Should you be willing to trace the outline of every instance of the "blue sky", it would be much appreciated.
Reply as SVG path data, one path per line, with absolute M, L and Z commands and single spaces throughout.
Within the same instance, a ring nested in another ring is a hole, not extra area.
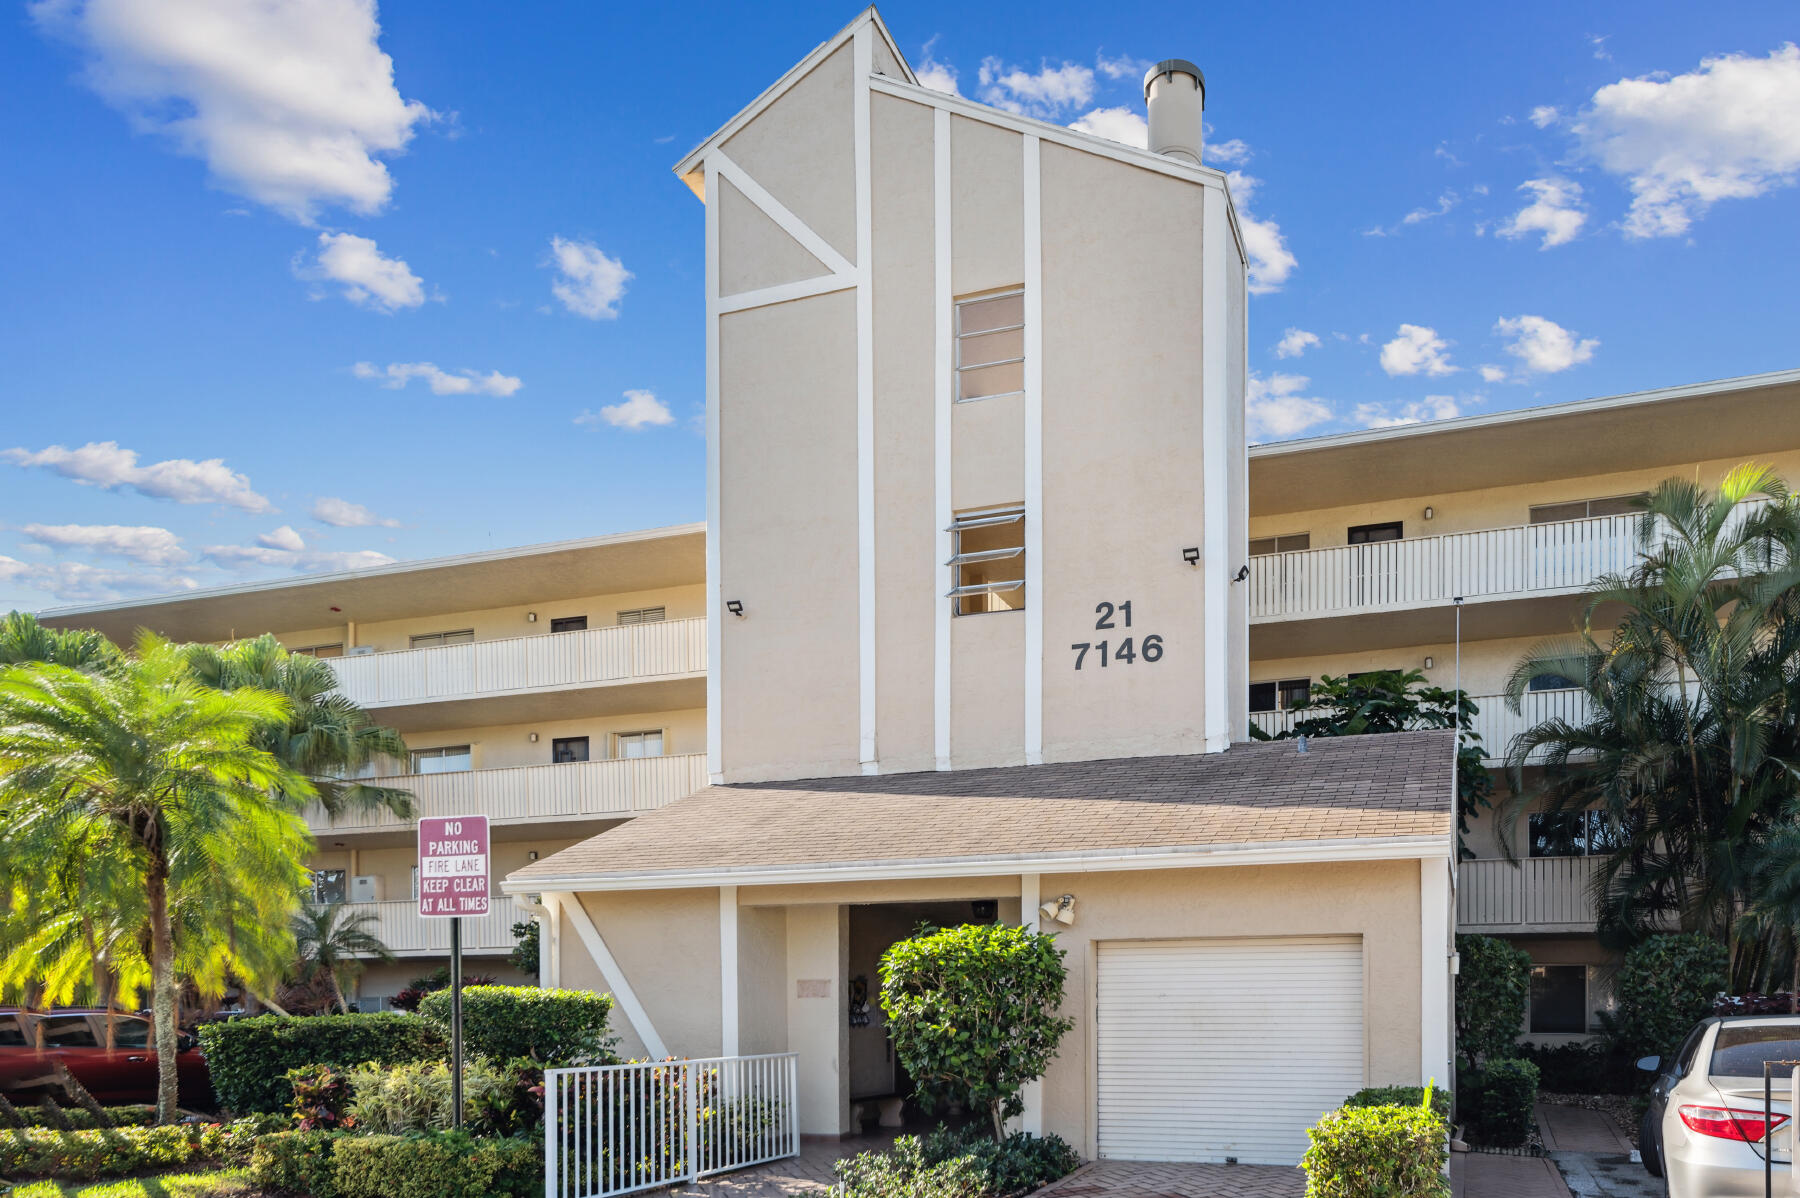
M 707 6 L 320 0 L 294 6 L 203 0 L 54 0 L 11 8 L 1 27 L 0 117 L 11 185 L 0 191 L 0 396 L 0 609 L 85 601 L 682 522 L 703 515 L 702 209 L 669 166 L 856 12 L 849 5 Z M 1252 307 L 1253 426 L 1264 439 L 1487 411 L 1799 366 L 1794 278 L 1800 195 L 1800 27 L 1791 4 L 1039 5 L 1022 25 L 1013 6 L 894 3 L 882 13 L 914 67 L 964 94 L 1123 139 L 1141 136 L 1141 71 L 1149 59 L 1188 56 L 1208 73 L 1209 158 L 1230 171 L 1258 251 Z

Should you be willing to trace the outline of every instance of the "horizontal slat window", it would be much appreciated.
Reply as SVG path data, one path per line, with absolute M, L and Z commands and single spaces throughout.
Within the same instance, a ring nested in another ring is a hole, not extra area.
M 957 400 L 962 401 L 1022 393 L 1024 385 L 1024 311 L 1022 290 L 958 302 L 956 306 L 956 350 Z
M 417 649 L 471 643 L 475 640 L 472 628 L 428 634 L 421 634 L 410 637 L 409 643 L 411 648 Z
M 955 554 L 948 563 L 953 569 L 954 586 L 949 594 L 956 616 L 1022 609 L 1025 603 L 1024 580 L 1024 513 L 1022 507 L 971 512 L 957 518 L 951 529 Z
M 617 624 L 623 626 L 665 621 L 666 616 L 666 607 L 658 606 L 620 611 L 617 614 Z

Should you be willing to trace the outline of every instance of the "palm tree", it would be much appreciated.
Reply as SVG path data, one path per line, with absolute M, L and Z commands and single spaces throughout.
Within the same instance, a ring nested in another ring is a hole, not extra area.
M 135 652 L 106 673 L 90 673 L 50 663 L 0 669 L 0 854 L 16 882 L 42 861 L 48 882 L 67 884 L 73 858 L 92 862 L 103 882 L 97 897 L 113 907 L 104 913 L 145 941 L 159 1072 L 157 1118 L 166 1124 L 177 1116 L 177 968 L 182 932 L 209 925 L 203 908 L 234 892 L 248 896 L 259 913 L 296 902 L 311 838 L 298 809 L 313 794 L 310 782 L 257 743 L 259 732 L 290 720 L 291 705 L 279 695 L 249 687 L 225 693 L 194 681 L 180 648 L 146 635 Z M 202 983 L 259 963 L 216 936 L 189 943 L 188 964 Z
M 1800 1014 L 1800 823 L 1786 822 L 1771 830 L 1757 846 L 1749 872 L 1748 897 L 1737 928 L 1739 939 L 1756 943 L 1764 949 L 1761 971 L 1773 990 L 1780 951 L 1787 957 L 1791 1012 Z
M 326 662 L 306 654 L 290 654 L 271 634 L 222 646 L 190 645 L 184 649 L 192 675 L 204 684 L 227 692 L 250 686 L 287 697 L 292 711 L 285 725 L 267 728 L 257 743 L 309 779 L 320 805 L 332 816 L 385 809 L 403 820 L 414 815 L 413 795 L 407 791 L 356 780 L 353 775 L 381 759 L 404 759 L 408 751 L 401 733 L 378 723 L 362 708 L 339 691 L 336 674 Z
M 344 987 L 365 969 L 365 956 L 389 963 L 395 958 L 384 943 L 366 928 L 376 917 L 368 912 L 350 913 L 344 905 L 307 902 L 292 921 L 301 981 L 312 981 L 322 974 L 329 979 L 340 1012 L 348 1012 Z
M 62 630 L 45 627 L 31 614 L 13 611 L 0 618 L 0 665 L 48 662 L 79 669 L 105 668 L 115 663 L 120 655 L 118 649 L 100 633 L 90 630 Z

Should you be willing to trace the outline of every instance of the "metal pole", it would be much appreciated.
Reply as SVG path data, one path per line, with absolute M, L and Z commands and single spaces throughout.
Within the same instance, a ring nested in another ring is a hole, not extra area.
M 1766 1060 L 1763 1064 L 1764 1096 L 1764 1140 L 1763 1157 L 1765 1180 L 1765 1198 L 1773 1198 L 1772 1181 L 1772 1166 L 1773 1138 L 1769 1132 L 1769 1124 L 1772 1118 L 1772 1062 Z
M 463 1125 L 463 1039 L 462 1016 L 462 980 L 463 974 L 460 917 L 453 917 L 450 922 L 451 968 L 452 977 L 451 1010 L 451 1069 L 453 1120 L 453 1128 L 460 1130 Z

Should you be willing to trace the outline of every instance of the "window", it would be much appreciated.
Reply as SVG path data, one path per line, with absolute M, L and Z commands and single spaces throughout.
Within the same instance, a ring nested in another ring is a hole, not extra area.
M 410 647 L 414 649 L 473 643 L 474 638 L 473 629 L 451 631 L 410 636 Z
M 663 734 L 660 730 L 616 734 L 616 757 L 625 759 L 658 757 L 663 754 Z
M 18 1016 L 10 1014 L 0 1015 L 0 1047 L 16 1047 L 27 1046 L 27 1041 L 20 1025 Z
M 1548 673 L 1533 675 L 1528 684 L 1528 690 L 1533 691 L 1543 691 L 1573 689 L 1577 689 L 1580 684 L 1560 674 Z
M 148 1020 L 114 1016 L 113 1040 L 116 1047 L 123 1049 L 148 1047 L 150 1027 Z
M 342 869 L 312 870 L 312 881 L 313 901 L 323 904 L 341 904 L 347 900 L 347 873 Z
M 1292 710 L 1305 705 L 1310 699 L 1310 679 L 1284 680 L 1278 684 L 1280 704 L 1283 710 Z
M 318 658 L 341 658 L 344 654 L 344 646 L 341 642 L 333 644 L 309 646 L 288 649 L 289 655 L 303 655 Z
M 1302 706 L 1308 701 L 1310 694 L 1310 679 L 1295 679 L 1276 682 L 1251 683 L 1249 690 L 1249 710 L 1255 712 L 1289 711 Z
M 956 306 L 955 363 L 958 402 L 1021 393 L 1024 388 L 1024 297 L 1021 289 L 1006 293 L 959 301 Z
M 1725 1024 L 1719 1028 L 1706 1072 L 1711 1076 L 1762 1078 L 1764 1062 L 1781 1062 L 1800 1058 L 1800 1023 Z M 1787 1071 L 1777 1068 L 1778 1075 Z
M 1586 1033 L 1588 1024 L 1587 971 L 1586 965 L 1534 965 L 1531 970 L 1529 1010 L 1529 1031 L 1535 1034 Z
M 1249 540 L 1248 555 L 1254 557 L 1306 550 L 1310 548 L 1310 533 L 1295 533 Z
M 1685 1076 L 1692 1067 L 1700 1044 L 1708 1029 L 1708 1025 L 1703 1023 L 1693 1030 L 1678 1051 L 1674 1071 L 1677 1077 Z
M 665 621 L 666 617 L 666 609 L 661 606 L 619 611 L 617 615 L 617 624 L 621 626 Z
M 1647 492 L 1630 495 L 1532 506 L 1529 511 L 1529 523 L 1540 524 L 1609 516 L 1638 514 L 1637 502 L 1647 497 Z
M 558 633 L 585 631 L 588 627 L 588 620 L 586 615 L 553 618 L 550 623 L 550 633 Z
M 1397 541 L 1403 538 L 1403 522 L 1391 522 L 1349 527 L 1347 535 L 1348 543 L 1352 545 Z
M 83 1016 L 47 1016 L 40 1021 L 39 1030 L 43 1046 L 47 1048 L 90 1048 L 99 1046 L 88 1019 Z
M 417 750 L 411 752 L 411 772 L 415 774 L 433 774 L 464 771 L 472 769 L 472 750 L 470 745 L 459 745 Z
M 955 616 L 1023 609 L 1025 602 L 1024 583 L 1024 510 L 1020 507 L 972 512 L 957 516 L 951 528 L 954 555 L 948 564 L 953 567 L 953 589 L 949 592 Z
M 1578 811 L 1574 812 L 1534 813 L 1528 816 L 1529 856 L 1534 858 L 1603 855 L 1617 851 L 1629 841 L 1632 828 L 1618 825 L 1602 811 Z
M 552 742 L 552 762 L 557 763 L 584 762 L 589 760 L 589 736 L 554 738 Z

